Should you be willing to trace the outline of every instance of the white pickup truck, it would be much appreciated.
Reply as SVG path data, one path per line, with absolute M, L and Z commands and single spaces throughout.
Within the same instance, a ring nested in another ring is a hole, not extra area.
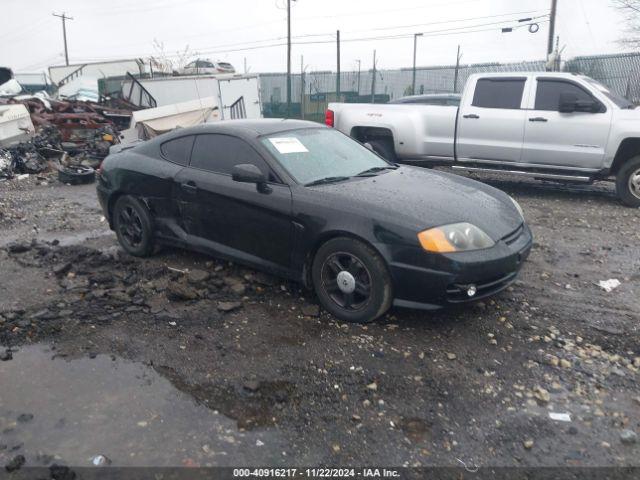
M 457 169 L 491 171 L 531 176 L 535 178 L 568 182 L 592 182 L 596 180 L 615 179 L 618 196 L 625 205 L 640 207 L 640 109 L 636 110 L 634 105 L 588 77 L 565 73 L 473 74 L 466 84 L 459 107 L 451 106 L 400 104 L 352 104 L 330 103 L 326 115 L 327 124 L 370 146 L 381 155 L 391 161 L 421 162 L 425 164 L 447 164 Z

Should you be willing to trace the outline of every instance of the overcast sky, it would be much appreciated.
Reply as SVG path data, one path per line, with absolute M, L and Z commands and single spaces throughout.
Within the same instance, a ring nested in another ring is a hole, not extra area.
M 67 22 L 70 63 L 107 59 L 144 57 L 156 53 L 153 45 L 154 39 L 163 42 L 167 53 L 174 54 L 187 46 L 200 57 L 229 61 L 241 72 L 245 58 L 251 72 L 286 71 L 286 47 L 281 45 L 286 37 L 286 0 L 111 0 L 107 2 L 91 0 L 2 0 L 3 28 L 0 32 L 0 65 L 11 67 L 16 72 L 43 71 L 48 65 L 64 64 L 61 20 L 50 14 L 65 12 L 75 19 Z M 425 32 L 418 44 L 417 64 L 425 66 L 455 63 L 456 48 L 460 43 L 463 54 L 462 63 L 533 60 L 545 58 L 549 17 L 539 17 L 539 33 L 531 34 L 524 27 L 507 34 L 500 33 L 501 26 L 516 25 L 519 18 L 548 15 L 551 0 L 298 0 L 292 3 L 292 29 L 295 43 L 308 42 L 293 46 L 294 73 L 300 70 L 300 55 L 310 71 L 335 69 L 335 30 L 342 30 L 342 70 L 356 69 L 357 59 L 361 60 L 363 70 L 371 68 L 373 49 L 377 50 L 379 68 L 409 67 L 412 63 L 414 32 Z M 622 19 L 609 0 L 559 0 L 557 32 L 566 57 L 581 55 L 620 52 L 621 48 L 616 42 L 623 33 Z

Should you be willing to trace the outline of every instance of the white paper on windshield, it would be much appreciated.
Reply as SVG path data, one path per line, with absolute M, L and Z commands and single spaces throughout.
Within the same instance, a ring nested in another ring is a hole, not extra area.
M 282 154 L 297 153 L 308 153 L 307 149 L 298 138 L 292 137 L 280 137 L 278 138 L 270 138 L 269 140 L 278 151 L 278 152 Z

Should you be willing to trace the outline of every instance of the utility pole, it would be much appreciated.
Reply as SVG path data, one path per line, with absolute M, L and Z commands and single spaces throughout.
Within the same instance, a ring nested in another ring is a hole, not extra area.
M 455 70 L 454 81 L 454 93 L 457 93 L 458 80 L 459 74 L 459 67 L 461 58 L 460 51 L 460 45 L 458 45 L 457 53 L 457 57 Z
M 341 79 L 341 67 L 340 62 L 341 58 L 340 53 L 340 30 L 337 30 L 337 64 L 336 87 L 336 101 L 340 103 L 341 87 L 340 83 Z
M 287 111 L 287 118 L 291 117 L 291 54 L 291 0 L 287 0 Z
M 371 92 L 371 103 L 375 103 L 375 94 L 376 72 L 376 50 L 374 50 L 373 53 L 373 67 L 372 71 Z
M 361 61 L 362 60 L 358 59 L 356 61 L 358 65 L 357 82 L 357 86 L 358 98 L 360 95 L 360 88 L 361 82 L 360 84 L 361 76 Z
M 414 36 L 414 42 L 413 63 L 412 88 L 412 93 L 410 94 L 415 95 L 416 89 L 416 69 L 417 47 L 417 41 L 418 37 L 424 35 L 421 33 L 415 33 Z
M 547 63 L 554 49 L 555 34 L 555 30 L 557 7 L 557 0 L 551 0 L 550 24 L 547 51 Z
M 73 17 L 65 16 L 67 15 L 64 11 L 62 15 L 53 13 L 52 15 L 56 17 L 61 18 L 62 22 L 63 32 L 64 47 L 65 55 L 65 61 L 67 66 L 69 65 L 68 52 L 67 42 L 66 29 L 66 20 L 73 20 Z

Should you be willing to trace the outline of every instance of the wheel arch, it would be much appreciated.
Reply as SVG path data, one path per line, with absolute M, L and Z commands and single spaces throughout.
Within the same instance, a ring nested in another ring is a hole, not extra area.
M 390 139 L 393 143 L 395 149 L 395 138 L 393 132 L 390 128 L 381 127 L 361 126 L 354 126 L 350 132 L 350 136 L 355 139 L 362 143 L 366 143 L 368 141 L 380 139 Z
M 624 164 L 627 161 L 639 155 L 640 155 L 640 137 L 630 137 L 624 139 L 619 146 L 610 169 L 610 175 L 616 175 Z

